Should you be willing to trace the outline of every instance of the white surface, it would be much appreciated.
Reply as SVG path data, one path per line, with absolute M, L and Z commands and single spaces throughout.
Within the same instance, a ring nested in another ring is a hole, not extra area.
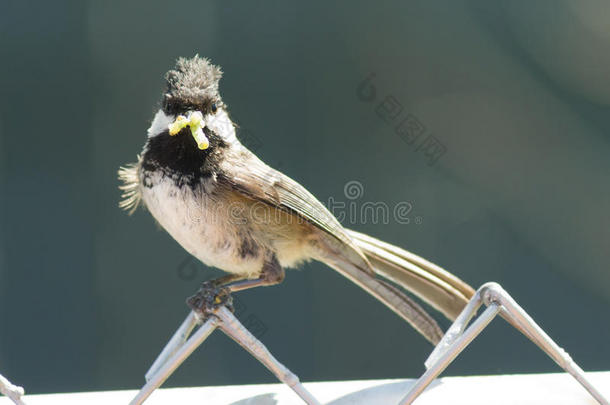
M 564 405 L 592 405 L 597 404 L 580 385 L 566 373 L 559 374 L 512 375 L 465 377 L 448 377 L 437 380 L 415 401 L 416 405 L 448 404 L 455 405 L 538 405 L 543 404 Z M 278 384 L 258 385 L 159 389 L 151 396 L 146 405 L 176 404 L 229 405 L 299 405 L 303 404 L 290 389 Z M 304 384 L 322 402 L 329 405 L 371 405 L 378 404 L 389 405 L 396 404 L 407 392 L 414 380 L 370 380 L 366 381 L 356 381 L 309 383 Z M 137 390 L 64 394 L 35 395 L 23 397 L 28 405 L 68 405 L 127 404 L 136 394 Z M 610 397 L 610 372 L 593 372 L 587 374 L 592 381 L 606 397 Z M 4 397 L 0 399 L 0 405 L 10 405 L 11 401 Z

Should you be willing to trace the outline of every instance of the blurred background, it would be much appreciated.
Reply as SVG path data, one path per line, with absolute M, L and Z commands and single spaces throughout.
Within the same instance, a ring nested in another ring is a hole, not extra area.
M 288 2 L 120 1 L 2 2 L 0 16 L 0 371 L 31 393 L 135 388 L 142 385 L 144 373 L 188 311 L 183 300 L 219 272 L 197 263 L 141 209 L 130 217 L 118 208 L 117 167 L 136 159 L 159 101 L 165 73 L 179 56 L 204 55 L 224 68 L 221 92 L 245 142 L 264 160 L 301 182 L 322 201 L 381 202 L 390 207 L 408 203 L 408 221 L 355 221 L 344 217 L 343 224 L 406 248 L 448 269 L 475 287 L 491 279 L 502 284 L 586 371 L 610 369 L 610 218 L 610 79 L 610 4 L 600 1 L 470 1 Z M 288 274 L 283 285 L 239 293 L 239 312 L 274 354 L 305 381 L 417 377 L 432 347 L 406 324 L 340 275 L 316 262 Z M 551 372 L 559 367 L 499 319 L 447 370 L 446 375 Z M 170 386 L 239 384 L 275 381 L 265 369 L 222 334 L 214 334 L 165 385 Z M 360 185 L 357 197 L 345 195 L 350 181 Z M 444 328 L 450 323 L 436 314 Z

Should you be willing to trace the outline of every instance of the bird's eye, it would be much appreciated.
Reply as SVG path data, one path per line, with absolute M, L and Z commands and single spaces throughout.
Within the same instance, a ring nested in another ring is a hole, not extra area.
M 214 103 L 211 105 L 211 109 L 212 113 L 216 113 L 218 108 L 217 107 L 216 103 Z

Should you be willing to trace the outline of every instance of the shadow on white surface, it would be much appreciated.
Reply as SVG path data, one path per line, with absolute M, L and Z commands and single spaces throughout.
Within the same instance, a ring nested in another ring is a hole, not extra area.
M 564 372 L 554 374 L 530 374 L 487 376 L 447 377 L 435 381 L 416 401 L 415 405 L 437 405 L 441 404 L 462 405 L 551 405 L 597 405 L 596 401 L 569 375 Z M 174 388 L 159 389 L 146 401 L 145 405 L 165 405 L 169 404 L 194 405 L 304 405 L 298 396 L 287 387 L 280 384 L 264 384 L 258 385 Z M 327 405 L 396 405 L 407 393 L 414 380 L 365 380 L 363 381 L 345 381 L 305 383 L 305 385 L 320 402 Z M 88 405 L 127 404 L 136 394 L 137 390 L 113 391 L 60 394 L 27 395 L 23 398 L 28 405 Z M 601 389 L 603 394 L 610 396 L 610 371 L 587 373 L 588 377 Z M 0 397 L 0 405 L 12 405 L 11 401 L 5 397 Z
M 278 401 L 276 399 L 276 393 L 266 393 L 268 394 L 263 394 L 237 401 L 228 405 L 278 405 Z
M 413 385 L 414 381 L 402 381 L 378 385 L 364 389 L 348 394 L 330 402 L 326 405 L 354 405 L 377 404 L 398 404 Z M 429 386 L 428 390 L 430 391 L 442 384 L 442 380 L 436 380 Z

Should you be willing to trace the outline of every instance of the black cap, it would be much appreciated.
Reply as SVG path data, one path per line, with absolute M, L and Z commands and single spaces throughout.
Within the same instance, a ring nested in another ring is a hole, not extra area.
M 174 70 L 168 71 L 166 75 L 167 89 L 163 97 L 163 110 L 169 114 L 177 114 L 182 113 L 188 110 L 204 110 L 212 103 L 216 103 L 220 102 L 220 96 L 218 90 L 219 81 L 222 76 L 222 72 L 219 66 L 213 65 L 208 59 L 196 56 L 190 59 L 184 58 L 178 59 Z

